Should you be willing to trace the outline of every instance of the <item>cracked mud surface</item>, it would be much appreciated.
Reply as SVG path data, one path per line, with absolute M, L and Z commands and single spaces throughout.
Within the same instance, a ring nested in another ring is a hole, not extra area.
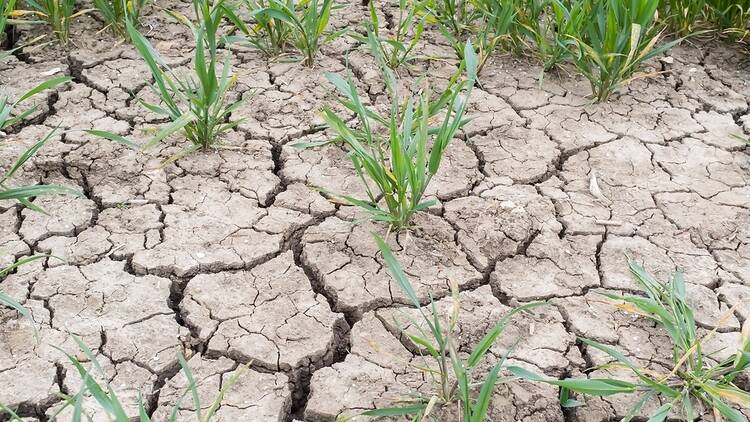
M 413 329 L 407 299 L 389 275 L 369 233 L 386 233 L 382 224 L 363 222 L 363 213 L 326 198 L 337 194 L 364 195 L 345 150 L 337 146 L 300 150 L 294 143 L 325 140 L 319 110 L 326 105 L 342 113 L 323 72 L 352 75 L 365 102 L 379 108 L 388 102 L 381 79 L 365 47 L 343 38 L 326 46 L 315 68 L 270 61 L 251 50 L 233 47 L 233 71 L 240 74 L 234 95 L 248 100 L 232 117 L 245 119 L 225 138 L 226 149 L 196 153 L 166 167 L 158 164 L 185 146 L 177 137 L 144 154 L 75 130 L 55 135 L 18 175 L 15 183 L 56 183 L 79 190 L 82 196 L 54 196 L 35 199 L 48 216 L 0 201 L 0 266 L 36 253 L 51 254 L 0 281 L 0 289 L 31 309 L 41 342 L 28 322 L 10 309 L 0 311 L 0 401 L 33 421 L 54 413 L 61 405 L 58 394 L 78 391 L 81 381 L 61 351 L 79 353 L 71 332 L 86 342 L 102 365 L 98 378 L 116 388 L 128 414 L 136 417 L 139 391 L 155 420 L 165 420 L 187 384 L 176 357 L 183 352 L 195 374 L 203 410 L 230 380 L 235 382 L 216 414 L 216 420 L 327 422 L 377 406 L 389 406 L 415 392 L 430 394 L 433 384 L 415 365 L 424 365 L 418 350 L 398 329 Z M 452 143 L 428 193 L 438 204 L 415 216 L 413 229 L 387 237 L 425 306 L 433 296 L 446 315 L 450 312 L 449 281 L 456 281 L 461 292 L 460 352 L 467 352 L 511 307 L 542 299 L 550 304 L 518 317 L 479 368 L 486 372 L 519 338 L 510 362 L 553 377 L 582 376 L 584 369 L 607 361 L 604 355 L 576 341 L 577 335 L 610 344 L 654 370 L 669 370 L 666 336 L 649 323 L 619 310 L 596 291 L 638 292 L 626 266 L 628 256 L 662 279 L 677 269 L 685 270 L 688 295 L 701 331 L 718 330 L 707 347 L 719 355 L 733 351 L 741 325 L 750 315 L 750 153 L 731 135 L 750 135 L 748 56 L 727 43 L 673 48 L 670 63 L 653 60 L 648 66 L 669 71 L 654 78 L 636 80 L 606 104 L 590 104 L 587 83 L 577 76 L 549 74 L 539 85 L 540 66 L 525 59 L 499 55 L 488 62 L 469 104 L 472 120 Z M 153 99 L 146 67 L 133 50 L 91 29 L 97 23 L 84 17 L 80 43 L 68 52 L 47 48 L 26 52 L 0 65 L 0 90 L 12 98 L 49 75 L 72 75 L 73 82 L 33 98 L 39 109 L 0 142 L 0 168 L 7 169 L 19 153 L 59 125 L 63 129 L 106 129 L 143 143 L 162 121 L 139 106 L 137 98 Z M 495 421 L 606 421 L 626 414 L 630 398 L 591 399 L 585 408 L 562 412 L 553 387 L 516 382 L 497 387 L 489 413 Z M 155 14 L 145 17 L 151 39 L 170 65 L 188 70 L 191 50 L 174 39 L 188 35 L 178 24 Z M 451 75 L 452 63 L 425 59 L 401 75 L 405 86 L 426 72 L 440 85 Z M 347 3 L 331 21 L 335 27 L 354 25 L 368 14 L 366 7 Z M 451 54 L 439 35 L 428 31 L 419 49 L 425 56 Z M 196 406 L 188 398 L 179 405 L 178 420 L 192 420 Z

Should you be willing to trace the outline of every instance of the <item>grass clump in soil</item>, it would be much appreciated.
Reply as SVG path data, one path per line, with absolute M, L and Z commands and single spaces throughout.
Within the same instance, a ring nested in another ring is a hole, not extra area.
M 244 4 L 250 11 L 251 15 L 255 21 L 255 25 L 248 26 L 244 21 L 235 14 L 229 18 L 245 36 L 239 40 L 245 39 L 249 45 L 256 48 L 270 56 L 280 55 L 290 45 L 295 47 L 301 57 L 302 64 L 312 67 L 322 46 L 344 34 L 346 30 L 329 32 L 328 27 L 332 10 L 334 6 L 333 0 L 305 0 L 298 2 L 291 0 L 245 0 Z
M 568 34 L 574 41 L 573 61 L 578 71 L 589 80 L 593 94 L 597 101 L 605 101 L 619 88 L 637 77 L 642 77 L 647 75 L 636 74 L 643 62 L 666 51 L 681 40 L 675 40 L 662 44 L 658 44 L 663 31 L 656 21 L 658 3 L 651 0 L 635 0 L 628 2 L 621 0 L 604 0 L 600 1 L 588 0 L 582 12 L 586 17 L 580 34 Z
M 420 16 L 419 9 L 415 2 L 406 0 L 399 0 L 398 17 L 394 24 L 393 34 L 382 34 L 380 30 L 380 21 L 373 1 L 369 3 L 369 19 L 366 23 L 366 30 L 374 35 L 374 42 L 372 46 L 377 49 L 376 56 L 381 56 L 388 67 L 394 70 L 413 61 L 417 58 L 413 51 L 421 39 L 425 26 L 426 15 Z M 369 43 L 368 38 L 353 32 L 352 37 L 363 43 Z
M 72 20 L 91 11 L 93 9 L 75 10 L 76 0 L 24 0 L 28 10 L 18 10 L 14 13 L 18 16 L 30 15 L 36 18 L 25 21 L 26 23 L 39 24 L 46 24 L 62 46 L 67 46 L 70 41 L 70 28 Z
M 479 365 L 484 359 L 490 349 L 518 313 L 544 305 L 544 302 L 533 302 L 515 308 L 494 325 L 474 347 L 467 358 L 459 352 L 459 340 L 456 329 L 460 311 L 460 298 L 457 283 L 451 282 L 452 311 L 447 322 L 439 313 L 433 301 L 426 312 L 423 308 L 412 285 L 386 242 L 375 234 L 375 238 L 386 264 L 394 280 L 418 311 L 420 321 L 412 321 L 417 333 L 404 332 L 405 336 L 416 346 L 426 351 L 424 357 L 427 362 L 416 369 L 426 372 L 426 379 L 432 380 L 434 389 L 430 395 L 417 394 L 415 400 L 400 406 L 370 410 L 362 413 L 366 416 L 409 416 L 415 420 L 426 420 L 432 414 L 436 414 L 449 406 L 457 406 L 460 414 L 460 420 L 468 422 L 482 422 L 487 420 L 487 414 L 496 384 L 507 382 L 508 378 L 500 377 L 510 350 L 481 379 L 476 373 Z
M 236 126 L 240 122 L 230 120 L 231 114 L 242 104 L 242 100 L 228 104 L 228 96 L 236 81 L 236 75 L 230 75 L 231 65 L 228 54 L 221 65 L 219 60 L 217 31 L 222 20 L 229 9 L 225 7 L 223 0 L 216 1 L 211 5 L 204 1 L 194 0 L 193 5 L 199 20 L 198 25 L 193 25 L 186 17 L 175 12 L 169 13 L 191 29 L 195 39 L 195 47 L 193 61 L 193 73 L 189 75 L 179 75 L 168 66 L 147 39 L 128 21 L 127 28 L 131 41 L 148 66 L 155 81 L 151 87 L 161 101 L 160 105 L 141 101 L 142 105 L 150 111 L 168 118 L 170 123 L 161 128 L 143 148 L 149 149 L 173 134 L 182 133 L 191 144 L 188 148 L 168 158 L 166 162 L 174 161 L 192 152 L 217 146 L 222 142 L 222 134 Z M 114 140 L 122 141 L 121 137 L 114 134 L 102 132 L 98 135 Z
M 7 46 L 10 42 L 6 29 L 9 29 L 9 20 L 14 12 L 15 10 L 16 0 L 1 0 L 0 3 L 0 60 L 12 54 L 7 50 Z
M 384 116 L 364 105 L 352 80 L 346 80 L 336 74 L 330 73 L 325 75 L 342 97 L 339 101 L 342 106 L 356 114 L 358 127 L 348 124 L 345 119 L 329 108 L 323 109 L 323 116 L 330 129 L 337 135 L 336 140 L 344 143 L 350 150 L 349 155 L 367 193 L 368 198 L 364 200 L 343 195 L 344 200 L 367 211 L 373 220 L 386 222 L 395 230 L 407 228 L 414 212 L 430 207 L 435 201 L 425 199 L 425 192 L 431 180 L 439 170 L 442 158 L 451 140 L 466 121 L 464 117 L 467 102 L 476 79 L 477 63 L 471 42 L 466 44 L 466 55 L 458 71 L 449 82 L 444 91 L 435 100 L 428 86 L 424 88 L 417 98 L 401 98 L 397 89 L 395 77 L 378 49 L 374 33 L 370 32 L 368 41 L 385 75 L 386 84 L 392 97 L 390 113 Z M 442 122 L 437 126 L 431 126 L 431 118 L 441 114 Z M 465 70 L 466 78 L 461 80 L 461 75 Z
M 733 40 L 746 41 L 750 33 L 748 26 L 750 22 L 750 1 L 746 0 L 661 0 L 659 9 L 661 16 L 670 29 L 679 35 L 685 36 L 696 33 L 705 32 L 726 36 Z
M 124 38 L 128 38 L 126 22 L 130 21 L 137 26 L 141 13 L 151 0 L 94 0 L 94 5 L 106 24 L 106 28 L 110 29 L 115 35 Z
M 716 421 L 725 419 L 734 422 L 746 421 L 745 417 L 731 406 L 750 408 L 750 394 L 735 385 L 734 380 L 750 367 L 750 320 L 745 321 L 735 355 L 718 362 L 703 349 L 703 345 L 716 333 L 716 329 L 703 336 L 699 336 L 693 310 L 686 301 L 685 282 L 681 273 L 675 273 L 667 283 L 660 283 L 639 264 L 630 262 L 631 272 L 645 292 L 645 296 L 623 295 L 602 292 L 605 297 L 621 302 L 620 307 L 650 320 L 666 332 L 672 343 L 672 359 L 673 369 L 668 373 L 662 374 L 642 367 L 612 347 L 587 339 L 580 339 L 584 344 L 604 352 L 612 358 L 614 362 L 592 369 L 621 369 L 630 372 L 638 379 L 634 382 L 611 378 L 564 379 L 560 380 L 544 378 L 520 367 L 509 367 L 510 371 L 521 378 L 547 383 L 561 387 L 561 406 L 566 407 L 581 406 L 581 402 L 570 398 L 570 392 L 593 396 L 608 396 L 618 394 L 637 394 L 640 398 L 624 420 L 628 421 L 637 416 L 650 401 L 657 400 L 663 404 L 651 415 L 649 421 L 656 422 L 664 421 L 672 414 L 678 414 L 687 421 L 693 421 L 698 415 L 697 404 L 712 411 Z M 732 315 L 733 307 L 725 314 L 725 318 Z

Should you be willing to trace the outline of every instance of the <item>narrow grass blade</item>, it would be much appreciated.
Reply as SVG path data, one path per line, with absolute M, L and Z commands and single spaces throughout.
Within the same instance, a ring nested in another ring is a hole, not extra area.
M 115 134 L 107 131 L 97 130 L 84 130 L 84 132 L 92 135 L 98 137 L 113 141 L 115 142 L 133 149 L 140 149 L 140 146 L 130 141 L 126 138 L 120 135 Z
M 622 380 L 593 378 L 587 379 L 575 379 L 571 378 L 560 380 L 542 377 L 532 372 L 520 367 L 514 366 L 510 366 L 506 368 L 515 376 L 532 381 L 542 382 L 566 388 L 579 393 L 595 396 L 606 396 L 623 393 L 631 393 L 636 391 L 637 385 Z
M 415 307 L 421 307 L 421 305 L 414 290 L 412 285 L 409 281 L 392 252 L 390 248 L 385 241 L 376 234 L 374 234 L 375 240 L 379 247 L 385 261 L 393 277 L 410 300 Z
M 417 414 L 425 410 L 427 404 L 418 404 L 414 405 L 399 407 L 395 407 L 375 409 L 367 411 L 361 413 L 361 415 L 367 416 L 378 417 L 383 417 L 404 416 Z

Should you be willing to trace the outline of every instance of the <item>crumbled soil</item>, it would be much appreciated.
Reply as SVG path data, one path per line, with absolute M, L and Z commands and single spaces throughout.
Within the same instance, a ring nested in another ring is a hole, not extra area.
M 364 213 L 330 199 L 338 194 L 361 196 L 366 194 L 342 146 L 300 150 L 294 144 L 327 139 L 320 111 L 325 105 L 353 119 L 338 103 L 325 71 L 353 78 L 365 102 L 385 111 L 389 105 L 382 79 L 366 48 L 347 38 L 326 45 L 314 68 L 268 59 L 245 47 L 232 47 L 232 67 L 239 76 L 233 97 L 247 100 L 232 116 L 242 122 L 225 136 L 225 149 L 200 151 L 164 167 L 159 162 L 183 149 L 185 141 L 175 136 L 145 154 L 76 130 L 57 133 L 17 176 L 15 183 L 54 183 L 80 190 L 81 196 L 46 196 L 33 201 L 48 213 L 36 213 L 11 202 L 0 202 L 0 266 L 39 252 L 54 256 L 23 267 L 0 282 L 0 289 L 31 309 L 38 331 L 11 309 L 0 309 L 0 401 L 31 421 L 55 414 L 62 404 L 59 394 L 77 391 L 82 381 L 61 350 L 84 359 L 70 333 L 86 342 L 102 365 L 94 376 L 113 385 L 130 416 L 137 417 L 139 392 L 153 420 L 164 420 L 179 401 L 178 420 L 194 419 L 193 398 L 179 399 L 187 383 L 176 356 L 183 353 L 194 372 L 204 412 L 224 386 L 232 383 L 214 420 L 330 422 L 375 407 L 392 406 L 416 393 L 431 395 L 436 385 L 418 366 L 429 365 L 401 330 L 416 330 L 415 310 L 389 274 L 370 233 L 387 233 L 384 224 L 366 222 Z M 607 362 L 607 357 L 577 340 L 578 335 L 609 344 L 654 370 L 670 370 L 668 338 L 652 324 L 616 308 L 600 291 L 635 293 L 640 290 L 628 272 L 627 258 L 636 259 L 662 280 L 677 269 L 686 271 L 687 293 L 701 331 L 717 330 L 705 348 L 718 358 L 735 350 L 741 325 L 750 315 L 750 151 L 732 135 L 750 135 L 748 54 L 733 45 L 717 42 L 705 45 L 683 45 L 648 63 L 646 71 L 665 71 L 630 83 L 605 104 L 591 104 L 585 80 L 565 72 L 542 75 L 540 66 L 528 59 L 498 53 L 488 62 L 470 100 L 469 113 L 474 118 L 452 142 L 427 194 L 438 204 L 415 216 L 410 230 L 386 236 L 425 306 L 432 298 L 447 318 L 451 310 L 450 282 L 460 289 L 459 353 L 468 354 L 482 335 L 514 306 L 543 299 L 549 305 L 518 316 L 476 370 L 479 376 L 510 350 L 509 362 L 552 377 L 602 375 L 583 370 Z M 12 98 L 50 76 L 71 75 L 74 81 L 32 99 L 38 108 L 25 123 L 8 130 L 0 146 L 0 168 L 7 169 L 20 152 L 54 129 L 104 129 L 143 143 L 164 120 L 142 108 L 137 99 L 155 100 L 147 68 L 130 45 L 118 43 L 89 16 L 75 22 L 71 48 L 24 49 L 0 66 L 0 91 Z M 497 387 L 489 412 L 494 421 L 608 421 L 624 416 L 635 398 L 618 396 L 588 400 L 588 407 L 562 410 L 554 387 L 513 381 Z M 155 11 L 144 18 L 144 31 L 171 66 L 188 72 L 191 56 L 189 31 Z M 400 71 L 400 84 L 408 89 L 424 72 L 440 87 L 456 68 L 453 62 L 425 58 Z M 354 27 L 367 16 L 366 6 L 344 1 L 331 20 L 335 28 Z M 451 56 L 451 50 L 434 30 L 417 49 L 423 57 Z M 94 421 L 105 418 L 90 396 L 85 398 Z M 442 409 L 436 420 L 457 420 L 451 409 Z M 43 28 L 26 28 L 21 39 L 30 39 Z M 188 17 L 192 11 L 185 1 L 178 6 Z M 392 17 L 394 4 L 378 5 Z M 659 407 L 654 401 L 642 413 Z

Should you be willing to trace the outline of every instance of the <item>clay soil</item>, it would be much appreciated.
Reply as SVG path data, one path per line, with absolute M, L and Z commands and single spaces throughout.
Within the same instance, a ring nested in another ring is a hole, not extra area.
M 109 382 L 135 418 L 139 390 L 155 420 L 164 422 L 187 384 L 176 359 L 178 351 L 186 355 L 199 383 L 204 408 L 242 364 L 252 363 L 223 400 L 216 421 L 328 421 L 432 390 L 431 379 L 414 368 L 422 359 L 399 333 L 398 321 L 408 321 L 408 302 L 388 274 L 369 233 L 385 233 L 385 226 L 364 222 L 360 211 L 327 201 L 314 186 L 353 196 L 363 192 L 342 147 L 297 150 L 290 144 L 326 138 L 318 110 L 327 105 L 339 109 L 324 71 L 352 75 L 369 104 L 388 106 L 381 75 L 365 47 L 343 38 L 326 46 L 314 67 L 266 59 L 253 50 L 232 47 L 233 71 L 240 75 L 234 95 L 249 99 L 233 117 L 245 120 L 226 137 L 223 149 L 196 153 L 165 167 L 159 162 L 186 146 L 178 136 L 146 154 L 72 130 L 51 140 L 14 183 L 56 183 L 79 189 L 84 195 L 37 198 L 49 216 L 0 202 L 0 266 L 37 252 L 60 256 L 24 267 L 1 282 L 0 289 L 31 309 L 41 338 L 37 343 L 31 324 L 9 310 L 0 310 L 0 401 L 31 420 L 42 419 L 60 407 L 59 393 L 76 393 L 81 378 L 54 344 L 84 360 L 70 334 L 80 336 L 95 352 Z M 719 330 L 705 347 L 719 358 L 735 351 L 742 321 L 750 317 L 750 153 L 733 135 L 750 135 L 750 58 L 740 47 L 720 42 L 681 45 L 645 67 L 654 77 L 636 80 L 605 104 L 591 104 L 587 81 L 564 71 L 543 76 L 534 59 L 498 54 L 487 64 L 471 99 L 471 121 L 452 144 L 429 193 L 439 204 L 415 217 L 413 229 L 389 238 L 425 305 L 430 293 L 447 312 L 448 279 L 457 281 L 461 291 L 461 349 L 467 351 L 512 306 L 543 299 L 550 304 L 520 317 L 490 352 L 493 361 L 520 339 L 510 361 L 551 377 L 584 376 L 582 370 L 606 362 L 606 357 L 577 341 L 577 335 L 610 344 L 655 370 L 671 369 L 668 338 L 650 323 L 619 310 L 595 291 L 638 292 L 628 271 L 627 257 L 640 261 L 661 280 L 677 269 L 685 270 L 689 296 L 701 331 Z M 52 75 L 72 75 L 73 82 L 37 98 L 38 111 L 0 143 L 0 168 L 7 168 L 17 155 L 51 129 L 106 129 L 143 143 L 162 121 L 139 105 L 137 98 L 153 99 L 147 67 L 128 44 L 119 44 L 89 15 L 75 22 L 69 51 L 52 45 L 21 51 L 0 66 L 0 89 L 13 96 Z M 576 411 L 561 410 L 555 388 L 517 381 L 497 387 L 490 411 L 492 421 L 607 421 L 624 416 L 636 398 L 593 399 Z M 156 10 L 143 19 L 143 31 L 171 65 L 189 70 L 192 36 Z M 439 87 L 456 70 L 454 61 L 423 59 L 399 73 L 405 87 L 424 73 Z M 359 28 L 368 11 L 357 2 L 335 11 L 333 26 Z M 453 57 L 438 32 L 428 32 L 419 48 L 422 55 Z M 192 400 L 185 399 L 177 420 L 194 420 Z M 95 420 L 105 420 L 92 399 L 86 400 Z M 739 302 L 735 314 L 721 321 L 722 314 Z M 395 4 L 379 6 L 390 17 Z M 644 415 L 660 406 L 653 401 Z

